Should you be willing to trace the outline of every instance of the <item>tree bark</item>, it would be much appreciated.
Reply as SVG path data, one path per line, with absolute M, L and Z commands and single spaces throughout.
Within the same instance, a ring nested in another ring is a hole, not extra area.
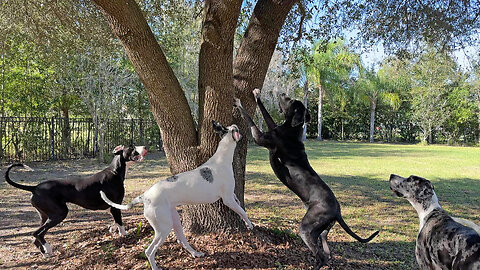
M 376 98 L 372 98 L 371 103 L 370 120 L 370 130 L 369 139 L 370 143 L 373 143 L 374 141 L 375 120 L 376 102 Z
M 218 121 L 226 126 L 232 123 L 232 113 L 234 92 L 233 83 L 233 50 L 234 36 L 242 0 L 220 2 L 207 0 L 204 7 L 202 30 L 202 41 L 199 58 L 199 77 L 198 81 L 199 105 L 198 141 L 200 142 L 198 164 L 201 164 L 214 154 L 220 138 L 212 131 L 211 120 Z M 219 201 L 213 204 L 189 206 L 184 206 L 183 219 L 184 228 L 192 232 L 197 233 L 228 230 L 236 228 L 242 228 L 243 223 L 237 214 L 230 210 Z
M 340 118 L 341 126 L 341 141 L 344 141 L 344 122 L 343 118 Z
M 478 120 L 478 128 L 477 126 L 478 130 L 477 129 L 478 137 L 478 142 L 480 145 L 480 102 L 477 102 L 478 112 L 479 112 L 477 116 Z
M 318 85 L 319 90 L 318 107 L 317 120 L 318 120 L 317 124 L 317 128 L 318 132 L 317 139 L 318 141 L 322 141 L 323 140 L 322 133 L 322 116 L 323 98 L 323 89 L 321 84 Z
M 6 117 L 5 116 L 5 99 L 4 101 L 5 95 L 5 83 L 6 85 L 5 78 L 5 54 L 3 50 L 5 50 L 5 45 L 2 45 L 1 59 L 2 61 L 2 82 L 0 90 L 1 90 L 0 101 L 0 117 L 2 117 L 0 121 L 0 161 L 2 161 L 4 156 L 3 149 L 3 135 L 5 130 L 3 126 L 3 117 Z

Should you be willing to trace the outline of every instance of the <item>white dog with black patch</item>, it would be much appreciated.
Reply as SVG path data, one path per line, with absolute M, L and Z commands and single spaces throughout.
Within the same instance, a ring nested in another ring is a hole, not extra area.
M 240 205 L 238 200 L 234 193 L 235 182 L 232 164 L 235 147 L 241 137 L 237 125 L 232 125 L 226 128 L 212 120 L 214 131 L 220 134 L 222 138 L 214 155 L 206 162 L 194 170 L 181 173 L 170 177 L 157 183 L 141 195 L 132 200 L 128 205 L 117 204 L 108 199 L 104 193 L 100 192 L 103 199 L 111 206 L 124 210 L 129 209 L 134 205 L 140 203 L 144 203 L 144 215 L 155 231 L 154 239 L 145 252 L 152 269 L 159 269 L 155 262 L 155 253 L 165 240 L 173 227 L 175 233 L 178 240 L 193 257 L 200 257 L 205 254 L 194 250 L 186 240 L 176 206 L 197 204 L 212 203 L 221 198 L 224 204 L 242 217 L 248 228 L 252 229 L 253 225 Z

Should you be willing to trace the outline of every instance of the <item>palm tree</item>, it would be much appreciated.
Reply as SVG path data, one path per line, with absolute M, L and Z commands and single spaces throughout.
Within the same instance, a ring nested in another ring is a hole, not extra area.
M 332 109 L 337 111 L 341 105 L 335 107 L 334 96 L 336 92 L 344 90 L 342 86 L 345 82 L 349 80 L 353 70 L 360 65 L 360 59 L 359 55 L 354 53 L 348 48 L 343 39 L 336 39 L 325 44 L 323 41 L 318 41 L 314 46 L 311 54 L 305 59 L 308 78 L 318 89 L 319 96 L 318 101 L 318 133 L 317 140 L 322 140 L 322 114 L 323 98 L 327 97 L 332 107 Z
M 379 102 L 384 102 L 390 105 L 394 110 L 398 110 L 401 104 L 401 102 L 398 94 L 394 92 L 391 85 L 386 72 L 385 69 L 380 69 L 377 73 L 373 69 L 365 70 L 361 69 L 360 76 L 356 84 L 355 88 L 358 93 L 357 94 L 360 98 L 362 100 L 370 106 L 370 124 L 369 141 L 374 143 L 375 119 L 376 110 Z

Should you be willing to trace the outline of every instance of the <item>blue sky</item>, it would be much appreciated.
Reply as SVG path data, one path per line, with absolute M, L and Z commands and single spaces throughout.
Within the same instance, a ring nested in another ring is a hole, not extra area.
M 387 55 L 384 50 L 383 44 L 378 44 L 369 49 L 365 51 L 361 52 L 361 57 L 364 64 L 369 67 L 373 65 L 377 69 L 379 64 Z M 479 52 L 478 48 L 473 47 L 469 46 L 464 49 L 459 49 L 454 51 L 453 54 L 457 62 L 462 70 L 466 71 L 472 68 L 472 63 L 468 60 L 478 54 Z

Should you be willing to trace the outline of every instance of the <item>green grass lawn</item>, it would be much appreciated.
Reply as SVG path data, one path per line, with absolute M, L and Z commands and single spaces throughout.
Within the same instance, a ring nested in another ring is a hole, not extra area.
M 407 145 L 327 142 L 307 141 L 306 150 L 312 166 L 326 183 L 330 185 L 341 205 L 344 218 L 351 228 L 361 236 L 366 237 L 375 230 L 381 230 L 380 235 L 369 244 L 357 243 L 337 225 L 330 231 L 329 238 L 334 258 L 347 269 L 358 268 L 381 269 L 417 269 L 414 250 L 419 221 L 416 212 L 406 199 L 396 197 L 391 191 L 387 182 L 391 173 L 397 174 L 405 177 L 414 174 L 431 180 L 434 186 L 442 207 L 455 216 L 462 217 L 480 224 L 480 148 L 465 147 Z M 305 212 L 301 201 L 280 182 L 273 173 L 268 161 L 268 150 L 251 145 L 248 151 L 245 195 L 247 212 L 257 224 L 261 224 L 287 232 L 298 233 L 298 225 Z

